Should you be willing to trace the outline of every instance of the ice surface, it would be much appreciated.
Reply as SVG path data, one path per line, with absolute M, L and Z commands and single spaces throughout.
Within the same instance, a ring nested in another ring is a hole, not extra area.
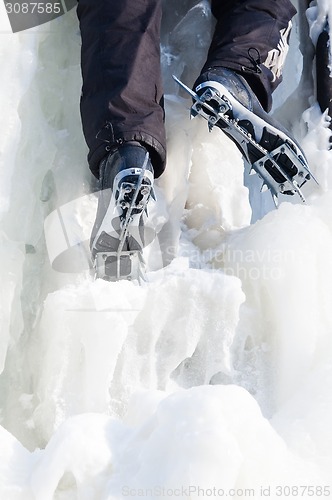
M 77 241 L 88 238 L 96 204 L 91 191 L 78 108 L 81 83 L 79 61 L 80 40 L 75 11 L 39 28 L 12 36 L 3 20 L 0 25 L 0 52 L 3 62 L 0 97 L 2 118 L 0 139 L 1 289 L 0 322 L 1 419 L 0 434 L 0 498 L 6 500 L 89 500 L 174 497 L 196 499 L 222 495 L 237 498 L 277 498 L 277 486 L 292 487 L 308 486 L 319 489 L 301 491 L 301 499 L 322 497 L 320 487 L 332 487 L 331 427 L 332 413 L 332 312 L 332 219 L 332 153 L 328 149 L 330 130 L 312 97 L 310 107 L 303 109 L 302 59 L 299 48 L 297 19 L 285 73 L 285 84 L 276 95 L 274 113 L 294 130 L 321 185 L 304 187 L 308 202 L 305 207 L 285 197 L 278 211 L 272 210 L 268 196 L 259 194 L 258 178 L 243 178 L 244 164 L 235 146 L 217 130 L 207 133 L 205 121 L 188 119 L 190 103 L 176 90 L 170 75 L 174 72 L 190 85 L 204 60 L 213 24 L 208 2 L 169 0 L 164 2 L 162 59 L 166 93 L 168 167 L 157 186 L 158 201 L 152 214 L 159 232 L 154 246 L 147 255 L 151 271 L 147 283 L 93 281 L 88 271 L 65 273 L 49 264 L 62 253 L 60 229 L 48 231 L 45 218 L 72 232 L 71 250 L 77 250 Z M 330 3 L 319 2 L 318 8 L 325 13 Z M 78 259 L 74 251 L 68 258 Z
M 330 0 L 321 0 L 317 2 L 313 2 L 307 12 L 307 17 L 310 24 L 310 35 L 312 39 L 314 44 L 316 44 L 319 35 L 323 28 L 325 27 L 327 18 L 330 20 L 332 19 L 332 6 Z M 329 27 L 331 30 L 331 21 Z

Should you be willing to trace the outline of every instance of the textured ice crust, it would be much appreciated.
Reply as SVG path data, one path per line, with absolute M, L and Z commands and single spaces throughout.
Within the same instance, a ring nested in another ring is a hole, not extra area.
M 244 165 L 238 150 L 216 129 L 209 135 L 204 121 L 188 119 L 190 102 L 178 95 L 170 76 L 174 72 L 190 85 L 204 60 L 213 23 L 208 2 L 202 1 L 183 17 L 194 1 L 166 1 L 161 55 L 166 93 L 168 168 L 156 186 L 159 196 L 155 217 L 163 223 L 154 252 L 148 255 L 151 270 L 146 284 L 93 281 L 88 272 L 63 274 L 50 267 L 43 225 L 46 216 L 75 199 L 88 199 L 90 180 L 78 109 L 81 82 L 79 63 L 80 40 L 74 11 L 42 28 L 11 36 L 0 23 L 0 55 L 3 63 L 0 98 L 2 114 L 0 141 L 0 266 L 1 288 L 0 321 L 0 498 L 7 500 L 99 500 L 171 497 L 198 499 L 212 496 L 212 491 L 235 498 L 262 498 L 264 492 L 275 499 L 277 486 L 331 486 L 332 355 L 332 221 L 332 180 L 328 122 L 314 103 L 297 120 L 295 110 L 301 68 L 296 29 L 286 68 L 286 84 L 277 95 L 275 109 L 293 129 L 321 186 L 305 188 L 308 205 L 295 205 L 286 197 L 278 211 L 272 211 L 269 199 L 258 194 L 259 179 L 243 177 Z M 95 202 L 74 214 L 87 235 L 94 216 Z M 309 491 L 301 490 L 303 499 L 313 498 Z M 322 12 L 328 3 L 318 2 Z

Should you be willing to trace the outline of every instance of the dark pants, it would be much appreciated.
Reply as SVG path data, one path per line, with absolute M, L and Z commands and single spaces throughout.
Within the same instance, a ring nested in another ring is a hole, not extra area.
M 157 177 L 163 172 L 166 160 L 166 143 L 164 125 L 163 95 L 160 62 L 160 28 L 162 9 L 161 0 L 79 0 L 77 11 L 80 24 L 82 40 L 82 67 L 83 85 L 81 101 L 81 113 L 83 130 L 89 150 L 88 160 L 92 172 L 98 177 L 99 162 L 111 148 L 127 140 L 136 140 L 144 143 L 149 150 Z M 289 0 L 212 0 L 212 11 L 218 21 L 203 72 L 211 67 L 224 66 L 241 73 L 247 80 L 257 95 L 265 109 L 269 110 L 271 103 L 271 94 L 281 80 L 281 66 L 284 56 L 283 48 L 287 42 L 291 19 L 296 12 Z

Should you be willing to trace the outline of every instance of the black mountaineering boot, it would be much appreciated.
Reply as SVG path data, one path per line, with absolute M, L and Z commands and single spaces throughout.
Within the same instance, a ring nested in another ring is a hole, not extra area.
M 130 279 L 137 278 L 140 271 L 142 249 L 153 239 L 153 229 L 145 227 L 147 216 L 147 206 L 150 198 L 153 194 L 153 188 L 154 174 L 148 151 L 139 142 L 127 142 L 114 149 L 102 161 L 100 167 L 100 188 L 96 218 L 92 232 L 90 242 L 92 257 L 97 277 L 112 281 L 120 279 Z

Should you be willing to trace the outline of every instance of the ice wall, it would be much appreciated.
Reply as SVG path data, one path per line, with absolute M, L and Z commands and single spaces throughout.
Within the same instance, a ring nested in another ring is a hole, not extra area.
M 332 417 L 331 328 L 331 302 L 332 288 L 331 157 L 328 124 L 314 103 L 298 120 L 281 104 L 297 92 L 287 81 L 301 85 L 297 25 L 287 65 L 286 86 L 277 96 L 275 108 L 300 140 L 321 186 L 306 189 L 308 203 L 305 207 L 285 199 L 278 211 L 270 211 L 269 201 L 257 192 L 258 180 L 243 181 L 243 161 L 236 148 L 216 130 L 209 134 L 204 122 L 188 119 L 190 102 L 177 94 L 170 76 L 173 71 L 189 83 L 203 61 L 213 23 L 207 1 L 189 10 L 196 2 L 165 2 L 162 56 L 166 92 L 168 170 L 158 183 L 157 217 L 164 222 L 157 240 L 157 251 L 166 255 L 167 266 L 152 271 L 146 284 L 94 281 L 87 272 L 63 274 L 51 268 L 45 240 L 44 221 L 49 214 L 73 200 L 87 199 L 91 182 L 86 163 L 86 149 L 81 131 L 78 106 L 80 93 L 79 34 L 74 11 L 46 26 L 11 36 L 1 24 L 0 52 L 3 63 L 0 99 L 3 119 L 0 136 L 1 214 L 1 306 L 0 361 L 1 365 L 0 498 L 11 500 L 158 498 L 162 495 L 196 499 L 210 496 L 212 491 L 235 498 L 271 496 L 296 492 L 287 488 L 305 486 L 300 498 L 328 496 L 332 483 L 330 422 Z M 87 233 L 94 218 L 95 202 L 73 214 Z M 252 207 L 257 222 L 250 225 Z M 296 67 L 296 80 L 289 76 Z

